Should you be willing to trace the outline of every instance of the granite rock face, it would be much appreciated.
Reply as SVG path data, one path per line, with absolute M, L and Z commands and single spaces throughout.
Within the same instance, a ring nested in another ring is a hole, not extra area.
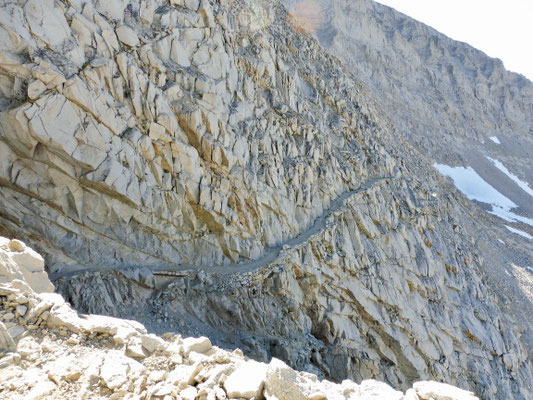
M 337 381 L 377 378 L 402 391 L 420 380 L 438 380 L 472 391 L 484 399 L 526 399 L 533 394 L 530 358 L 520 339 L 522 328 L 506 314 L 483 274 L 497 258 L 486 261 L 482 242 L 495 242 L 500 232 L 484 218 L 484 213 L 460 196 L 401 136 L 364 87 L 356 82 L 352 73 L 299 27 L 279 2 L 186 0 L 92 1 L 11 1 L 0 6 L 0 102 L 0 234 L 20 238 L 42 253 L 58 290 L 80 311 L 138 319 L 151 330 L 203 334 L 221 346 L 240 346 L 251 357 L 264 361 L 276 356 L 292 366 Z M 47 320 L 50 327 L 81 333 L 107 327 L 90 320 L 80 326 L 74 312 L 58 300 Z M 136 337 L 136 326 L 123 326 L 115 340 L 126 344 L 124 356 L 141 358 L 162 345 L 156 338 Z M 111 360 L 102 360 L 107 389 L 115 390 L 127 384 L 123 374 L 115 375 Z M 248 397 L 264 389 L 255 380 L 248 386 L 234 391 Z M 203 340 L 186 343 L 192 353 L 212 345 Z M 311 397 L 315 378 L 304 376 L 302 383 Z M 179 396 L 195 399 L 196 387 Z M 126 371 L 139 368 L 120 361 Z M 164 384 L 156 396 L 166 397 Z
M 321 21 L 313 30 L 322 45 L 340 58 L 373 95 L 404 137 L 431 161 L 451 165 L 472 166 L 481 177 L 514 202 L 526 216 L 533 217 L 531 192 L 524 191 L 500 171 L 485 156 L 497 159 L 516 176 L 533 188 L 531 160 L 533 149 L 533 83 L 521 75 L 507 71 L 500 60 L 492 58 L 464 43 L 455 41 L 427 26 L 388 7 L 370 0 L 283 0 L 296 17 L 309 18 L 302 10 L 301 3 L 314 3 Z M 524 224 L 523 229 L 532 230 Z
M 51 0 L 47 2 L 10 3 L 3 6 L 6 58 L 3 91 L 10 96 L 8 105 L 0 115 L 1 132 L 3 229 L 31 242 L 45 253 L 52 272 L 74 265 L 140 265 L 149 266 L 226 264 L 260 256 L 264 249 L 296 236 L 340 194 L 363 183 L 368 176 L 391 173 L 395 162 L 384 154 L 375 156 L 384 160 L 374 168 L 366 168 L 363 146 L 353 137 L 353 129 L 372 125 L 360 112 L 352 115 L 343 103 L 356 96 L 356 90 L 331 56 L 314 54 L 321 50 L 314 42 L 305 55 L 290 51 L 296 42 L 276 51 L 283 27 L 271 33 L 256 25 L 254 10 L 241 5 L 201 3 L 173 4 L 151 2 L 129 5 L 120 20 L 114 20 L 104 3 L 74 2 L 66 4 Z M 316 81 L 318 67 L 328 71 L 330 82 Z M 29 90 L 16 98 L 15 86 Z M 298 70 L 301 61 L 308 61 L 307 70 Z M 45 8 L 48 18 L 36 18 Z

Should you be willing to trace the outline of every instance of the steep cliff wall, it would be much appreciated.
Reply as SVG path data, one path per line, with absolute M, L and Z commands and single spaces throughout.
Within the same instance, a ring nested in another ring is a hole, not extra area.
M 2 217 L 7 230 L 39 242 L 53 271 L 67 264 L 153 265 L 157 266 L 222 264 L 259 256 L 265 248 L 297 235 L 341 193 L 358 186 L 379 169 L 390 175 L 394 162 L 376 164 L 375 168 L 366 168 L 362 147 L 353 137 L 354 126 L 361 130 L 370 124 L 356 108 L 354 87 L 330 57 L 322 56 L 309 66 L 300 65 L 304 57 L 280 36 L 267 36 L 264 30 L 272 15 L 256 15 L 254 9 L 235 5 L 234 13 L 222 13 L 220 4 L 213 10 L 207 2 L 200 10 L 197 2 L 187 3 L 190 8 L 145 2 L 125 14 L 125 21 L 115 22 L 106 5 L 95 8 L 90 3 L 68 6 L 49 2 L 28 2 L 23 10 L 12 4 L 4 6 L 3 14 L 24 15 L 25 22 L 12 19 L 5 54 L 20 58 L 15 70 L 6 65 L 6 78 L 13 86 L 28 87 L 27 99 L 2 113 L 3 208 Z M 314 43 L 307 51 L 309 60 L 319 49 Z M 41 33 L 54 36 L 55 43 L 47 43 Z M 341 104 L 350 100 L 354 114 Z M 42 21 L 41 13 L 51 14 Z
M 532 191 L 523 190 L 486 157 L 498 160 L 519 179 L 533 188 L 531 157 L 533 150 L 533 83 L 521 75 L 507 71 L 500 60 L 492 58 L 464 43 L 455 41 L 427 26 L 388 7 L 369 0 L 283 0 L 298 20 L 307 21 L 310 17 L 309 8 L 314 6 L 320 22 L 312 30 L 322 45 L 338 57 L 373 95 L 404 137 L 432 162 L 453 165 L 471 166 L 486 181 L 514 202 L 522 215 L 533 218 Z M 518 227 L 533 234 L 532 222 Z
M 398 135 L 392 123 L 341 63 L 324 51 L 312 37 L 294 30 L 288 12 L 276 2 L 248 1 L 32 1 L 4 3 L 0 12 L 3 109 L 0 115 L 0 221 L 3 234 L 22 238 L 42 252 L 60 290 L 78 309 L 138 318 L 156 330 L 171 329 L 207 333 L 222 344 L 240 345 L 256 358 L 280 357 L 291 364 L 337 380 L 377 377 L 405 390 L 416 380 L 434 378 L 469 388 L 486 399 L 525 399 L 533 393 L 530 360 L 518 339 L 521 330 L 503 313 L 490 288 L 483 282 L 484 258 L 472 237 L 495 239 L 490 228 L 478 221 L 480 211 L 464 200 Z
M 462 190 L 488 213 L 477 218 L 495 236 L 491 239 L 476 237 L 485 259 L 486 282 L 495 288 L 508 314 L 514 314 L 526 333 L 522 337 L 533 355 L 532 326 L 522 313 L 532 314 L 531 292 L 533 255 L 533 174 L 531 159 L 533 152 L 533 84 L 522 76 L 505 70 L 501 61 L 490 57 L 466 44 L 455 41 L 427 26 L 388 7 L 369 0 L 284 0 L 298 26 L 314 35 L 324 47 L 337 56 L 378 102 L 386 114 L 393 120 L 399 134 L 418 150 L 431 164 L 438 163 Z M 497 197 L 509 204 L 509 211 L 499 212 Z

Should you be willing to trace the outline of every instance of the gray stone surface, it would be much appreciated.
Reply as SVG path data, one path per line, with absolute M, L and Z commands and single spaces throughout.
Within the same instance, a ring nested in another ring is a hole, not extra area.
M 510 255 L 509 244 L 500 249 L 501 228 L 434 171 L 418 150 L 402 138 L 403 124 L 386 116 L 388 100 L 359 84 L 350 66 L 342 64 L 299 28 L 279 2 L 182 0 L 44 1 L 14 0 L 0 6 L 0 142 L 0 234 L 21 239 L 42 253 L 58 289 L 80 311 L 139 319 L 153 331 L 177 330 L 195 336 L 206 335 L 216 344 L 242 347 L 246 354 L 265 361 L 276 356 L 292 366 L 338 381 L 377 378 L 403 391 L 420 379 L 443 381 L 470 390 L 485 399 L 526 399 L 533 394 L 531 364 L 526 348 L 527 324 L 511 319 L 485 274 Z M 141 361 L 161 344 L 140 337 L 144 328 L 102 317 L 82 319 L 55 295 L 48 294 L 25 312 L 24 321 L 83 335 L 89 332 L 112 332 L 113 342 Z M 172 358 L 189 357 L 193 364 L 213 355 L 206 349 L 171 352 Z M 195 397 L 196 366 L 185 384 L 183 397 Z M 121 377 L 109 375 L 110 391 L 130 384 Z M 517 257 L 528 260 L 532 249 L 516 241 Z M 518 309 L 524 314 L 532 309 L 526 292 Z M 299 374 L 305 388 L 319 379 Z M 153 393 L 168 395 L 168 386 L 162 383 Z M 6 321 L 19 318 L 13 311 L 2 314 Z

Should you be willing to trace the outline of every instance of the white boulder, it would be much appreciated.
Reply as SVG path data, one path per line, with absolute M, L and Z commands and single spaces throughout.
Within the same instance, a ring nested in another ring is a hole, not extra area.
M 190 352 L 194 352 L 204 354 L 211 350 L 212 346 L 210 341 L 207 337 L 191 338 L 193 337 L 184 339 L 183 348 L 184 352 L 187 356 Z
M 412 386 L 420 399 L 425 400 L 480 400 L 471 392 L 446 384 L 433 381 L 421 381 L 416 383 Z
M 16 280 L 20 280 L 27 283 L 32 290 L 38 293 L 49 293 L 54 291 L 54 287 L 50 281 L 44 267 L 44 260 L 39 254 L 19 240 L 11 240 L 0 237 L 0 283 L 7 283 Z
M 266 376 L 268 365 L 251 360 L 250 361 L 243 363 L 229 375 L 224 384 L 227 394 L 231 398 L 246 398 L 244 399 L 258 398 L 262 393 Z

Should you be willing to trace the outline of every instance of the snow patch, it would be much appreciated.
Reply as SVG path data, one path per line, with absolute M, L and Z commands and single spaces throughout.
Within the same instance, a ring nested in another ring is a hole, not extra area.
M 520 188 L 533 197 L 533 189 L 530 188 L 529 184 L 521 180 L 515 175 L 510 172 L 501 162 L 495 159 L 493 159 L 487 156 L 486 158 L 494 164 L 496 168 L 497 168 L 501 171 L 517 184 Z
M 526 238 L 530 240 L 533 240 L 533 236 L 525 232 L 514 228 L 509 226 L 506 226 L 507 229 L 512 232 Z
M 492 206 L 492 211 L 489 212 L 509 222 L 521 222 L 533 226 L 533 219 L 520 216 L 510 211 L 518 206 L 515 203 L 499 192 L 474 171 L 472 167 L 452 167 L 445 165 L 435 163 L 433 166 L 442 174 L 451 178 L 457 188 L 467 196 L 471 200 L 475 200 Z
M 492 137 L 491 137 L 488 139 L 495 143 L 499 145 L 501 145 L 501 143 L 498 138 L 499 137 L 494 136 Z

